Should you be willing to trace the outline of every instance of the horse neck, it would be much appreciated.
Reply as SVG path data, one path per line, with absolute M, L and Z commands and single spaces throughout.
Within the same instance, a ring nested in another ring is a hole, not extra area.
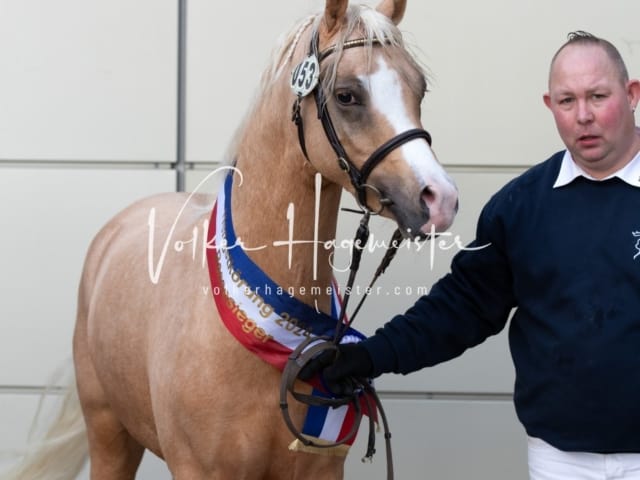
M 336 225 L 341 192 L 341 187 L 324 181 L 318 192 L 315 183 L 315 171 L 302 154 L 294 127 L 289 116 L 290 108 L 282 102 L 266 102 L 258 108 L 247 123 L 237 151 L 236 166 L 242 174 L 242 186 L 235 182 L 232 192 L 232 211 L 236 232 L 251 259 L 279 285 L 293 292 L 298 299 L 326 312 L 330 312 L 332 270 L 329 259 L 333 251 L 324 242 L 335 240 Z M 320 196 L 319 211 L 316 216 L 317 202 L 316 195 Z M 264 247 L 256 250 L 250 250 L 256 247 Z

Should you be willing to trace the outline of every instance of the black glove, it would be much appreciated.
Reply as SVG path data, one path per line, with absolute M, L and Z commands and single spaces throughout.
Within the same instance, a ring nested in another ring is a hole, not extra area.
M 338 344 L 338 350 L 325 350 L 308 362 L 301 370 L 298 376 L 301 380 L 308 380 L 320 373 L 326 387 L 336 396 L 352 396 L 357 386 L 354 379 L 365 379 L 371 376 L 373 369 L 373 363 L 367 350 L 356 343 Z

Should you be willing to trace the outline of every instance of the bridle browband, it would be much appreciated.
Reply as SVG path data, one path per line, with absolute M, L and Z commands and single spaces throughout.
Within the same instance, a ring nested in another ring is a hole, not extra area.
M 322 124 L 326 136 L 336 155 L 339 166 L 348 174 L 357 196 L 358 203 L 362 209 L 375 214 L 380 213 L 385 206 L 391 205 L 392 201 L 374 186 L 366 183 L 369 176 L 375 167 L 393 150 L 414 139 L 423 138 L 431 145 L 431 136 L 426 130 L 419 128 L 407 130 L 395 136 L 376 149 L 359 169 L 353 163 L 341 143 L 333 124 L 327 107 L 326 96 L 322 86 L 322 82 L 319 78 L 312 91 L 315 101 L 319 118 Z M 302 115 L 300 109 L 303 96 L 299 93 L 293 105 L 292 119 L 297 127 L 300 146 L 306 158 L 310 161 L 307 153 Z M 319 36 L 317 30 L 312 36 L 309 51 L 309 58 L 316 58 L 318 70 L 320 63 L 327 57 L 336 51 L 338 47 L 334 45 L 318 53 Z M 373 44 L 380 44 L 381 40 L 362 38 L 348 41 L 343 44 L 342 50 Z M 367 189 L 375 192 L 378 196 L 380 208 L 374 211 L 367 205 Z

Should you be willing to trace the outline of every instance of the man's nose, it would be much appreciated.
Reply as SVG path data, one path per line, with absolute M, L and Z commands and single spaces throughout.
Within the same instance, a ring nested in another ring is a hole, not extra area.
M 592 121 L 594 117 L 592 109 L 588 102 L 584 100 L 579 100 L 577 103 L 577 119 L 579 123 L 588 123 Z

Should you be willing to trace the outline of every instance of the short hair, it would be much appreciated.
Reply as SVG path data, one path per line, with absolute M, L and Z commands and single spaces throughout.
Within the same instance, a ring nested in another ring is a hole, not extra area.
M 556 59 L 562 50 L 571 45 L 589 45 L 601 47 L 614 64 L 617 69 L 623 84 L 627 82 L 629 79 L 628 71 L 624 61 L 618 49 L 610 42 L 602 38 L 596 36 L 586 31 L 579 30 L 571 32 L 567 35 L 567 40 L 558 50 L 552 58 L 550 72 Z

